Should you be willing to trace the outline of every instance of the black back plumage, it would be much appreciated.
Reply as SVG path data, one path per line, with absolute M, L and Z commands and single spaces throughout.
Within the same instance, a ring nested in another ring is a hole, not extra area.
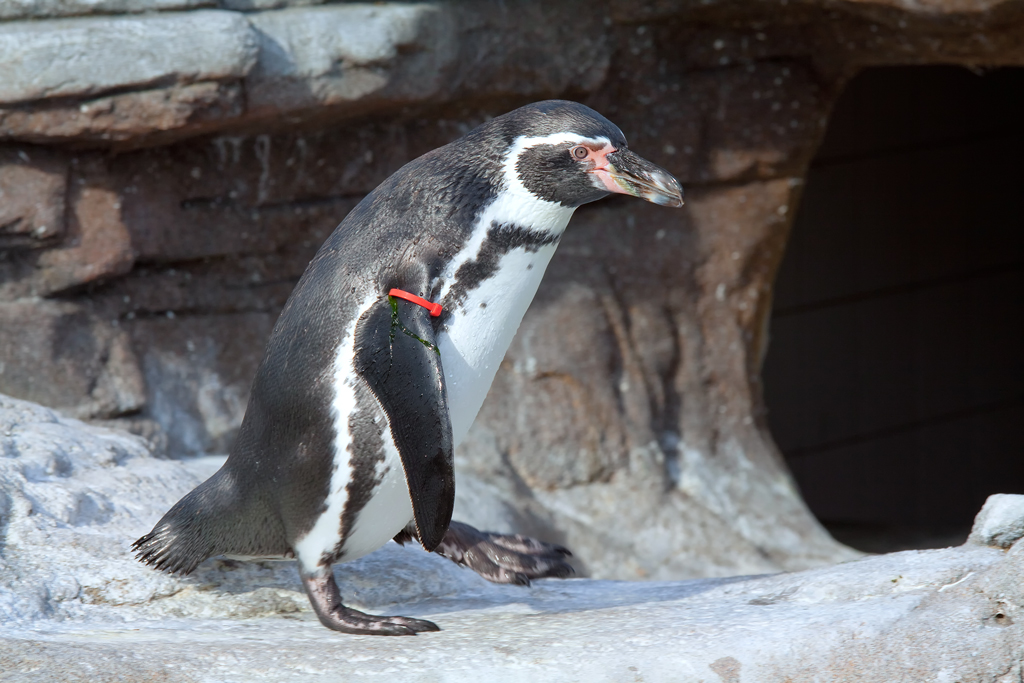
M 224 467 L 174 506 L 149 533 L 135 543 L 139 559 L 163 570 L 187 573 L 211 554 L 286 555 L 324 509 L 333 466 L 334 421 L 331 412 L 336 353 L 363 300 L 379 297 L 360 322 L 356 340 L 357 369 L 388 414 L 415 415 L 391 431 L 405 463 L 409 449 L 431 462 L 429 471 L 409 478 L 411 488 L 424 476 L 428 481 L 425 504 L 413 503 L 424 546 L 434 547 L 449 524 L 454 493 L 451 433 L 440 366 L 434 350 L 403 332 L 385 360 L 372 356 L 392 329 L 392 311 L 386 293 L 393 286 L 436 301 L 445 267 L 467 241 L 479 211 L 496 197 L 503 184 L 502 159 L 515 138 L 571 131 L 586 137 L 608 137 L 616 145 L 626 144 L 618 128 L 591 109 L 570 101 L 545 101 L 497 117 L 463 137 L 404 165 L 354 208 L 315 255 L 283 309 L 254 380 L 241 430 Z M 371 422 L 349 422 L 354 437 L 353 467 L 356 472 L 371 472 L 381 456 L 379 428 Z M 426 340 L 445 320 L 429 318 L 423 308 L 402 303 L 403 327 Z M 354 476 L 348 488 L 349 505 L 365 504 L 373 484 L 372 477 Z M 420 383 L 407 393 L 416 405 L 392 405 L 400 391 L 379 392 L 390 382 Z M 364 405 L 373 398 L 361 387 L 356 400 Z M 390 362 L 396 369 L 394 376 L 383 370 Z M 434 507 L 421 516 L 420 507 Z

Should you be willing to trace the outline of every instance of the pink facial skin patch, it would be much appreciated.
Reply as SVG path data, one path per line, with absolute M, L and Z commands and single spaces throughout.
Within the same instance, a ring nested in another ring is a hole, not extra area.
M 589 153 L 586 159 L 594 164 L 594 168 L 589 171 L 600 179 L 605 189 L 613 193 L 622 193 L 624 188 L 618 184 L 609 172 L 609 167 L 610 163 L 607 158 L 607 155 L 616 152 L 616 148 L 609 144 L 606 144 L 598 149 L 593 149 L 588 146 L 585 146 Z

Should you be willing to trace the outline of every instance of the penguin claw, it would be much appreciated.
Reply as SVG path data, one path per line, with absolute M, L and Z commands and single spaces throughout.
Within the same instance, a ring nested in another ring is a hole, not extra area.
M 574 568 L 565 560 L 571 553 L 563 547 L 520 535 L 506 535 L 480 531 L 464 523 L 452 522 L 441 543 L 434 551 L 463 566 L 468 566 L 490 582 L 529 586 L 532 579 L 547 578 L 564 578 L 574 573 Z
M 315 612 L 321 623 L 328 628 L 345 633 L 370 635 L 414 636 L 421 632 L 440 631 L 439 627 L 433 622 L 409 617 L 372 615 L 344 606 L 341 602 L 340 591 L 332 573 L 329 571 L 321 575 L 302 575 L 303 584 Z
M 489 537 L 490 542 L 515 552 L 548 557 L 566 556 L 572 556 L 571 552 L 563 546 L 540 541 L 536 539 L 518 534 L 512 535 L 507 535 L 485 532 L 481 532 Z
M 367 614 L 338 604 L 336 607 L 325 614 L 318 614 L 321 623 L 328 628 L 345 633 L 371 635 L 414 636 L 420 632 L 439 631 L 439 627 L 430 621 L 398 616 L 380 616 Z
M 530 586 L 531 584 L 530 578 L 524 573 L 520 572 L 511 572 L 501 568 L 499 572 L 499 576 L 497 580 L 491 579 L 494 582 L 525 586 Z

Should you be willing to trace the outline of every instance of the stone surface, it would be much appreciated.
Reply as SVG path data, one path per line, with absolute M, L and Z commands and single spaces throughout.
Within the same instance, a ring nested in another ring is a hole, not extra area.
M 65 238 L 59 246 L 40 254 L 35 263 L 37 271 L 33 284 L 33 294 L 52 294 L 102 279 L 124 274 L 130 271 L 134 262 L 134 255 L 128 231 L 121 218 L 121 201 L 118 193 L 101 173 L 95 173 L 80 167 L 74 175 L 69 197 L 70 209 L 67 215 L 68 223 Z
M 206 8 L 218 8 L 228 10 L 244 11 L 263 10 L 323 4 L 329 0 L 3 0 L 0 4 L 0 21 L 24 18 L 43 18 L 97 14 L 149 13 L 159 11 L 177 11 Z
M 145 16 L 0 23 L 0 69 L 6 74 L 0 85 L 0 102 L 13 103 L 60 97 L 90 96 L 114 89 L 143 87 L 163 81 L 194 81 L 242 78 L 252 66 L 257 54 L 256 38 L 246 20 L 237 13 L 201 10 L 195 12 Z
M 982 509 L 978 514 L 968 542 L 1001 548 L 1009 548 L 1024 535 L 1024 495 L 996 494 L 989 497 Z
M 66 140 L 100 142 L 144 141 L 151 144 L 159 140 L 162 133 L 187 129 L 197 134 L 223 120 L 237 118 L 243 111 L 244 97 L 240 83 L 202 82 L 152 90 L 146 90 L 69 102 L 61 98 L 58 102 L 5 107 L 0 107 L 0 136 L 33 142 L 57 142 Z
M 373 110 L 398 111 L 401 106 L 445 103 L 464 98 L 525 97 L 541 98 L 564 92 L 588 92 L 600 85 L 609 64 L 601 22 L 586 3 L 568 2 L 543 8 L 529 1 L 504 4 L 454 2 L 414 4 L 345 4 L 254 13 L 249 18 L 261 37 L 260 59 L 246 81 L 248 108 L 244 118 L 273 124 L 286 112 L 289 123 L 320 124 L 341 118 L 351 119 Z
M 56 166 L 63 174 L 50 173 L 48 186 L 43 185 L 44 197 L 32 194 L 39 186 L 11 188 L 9 193 L 21 199 L 10 203 L 10 211 L 25 215 L 37 223 L 44 220 L 60 227 L 58 233 L 47 227 L 40 235 L 60 235 L 60 240 L 50 239 L 47 250 L 11 251 L 0 256 L 0 299 L 13 299 L 26 296 L 50 295 L 127 273 L 132 269 L 135 257 L 128 230 L 122 219 L 120 194 L 110 183 L 102 163 L 78 163 L 73 159 L 70 170 Z M 18 227 L 23 221 L 16 219 L 11 224 Z M 19 169 L 21 177 L 25 175 L 25 169 Z M 67 189 L 63 175 L 67 172 Z M 25 202 L 33 209 L 30 214 Z
M 145 415 L 165 427 L 169 452 L 178 455 L 228 452 L 241 423 L 248 399 L 248 387 L 262 357 L 262 351 L 252 346 L 251 339 L 268 337 L 277 316 L 260 312 L 248 312 L 224 316 L 203 315 L 178 317 L 156 316 L 141 319 L 131 326 L 131 336 L 139 354 L 147 391 Z
M 233 128 L 287 128 L 299 124 L 315 127 L 380 111 L 396 113 L 405 105 L 432 106 L 468 98 L 575 96 L 596 91 L 608 73 L 612 52 L 621 73 L 637 65 L 646 78 L 631 78 L 633 101 L 643 105 L 649 86 L 678 87 L 664 76 L 676 70 L 743 68 L 797 57 L 800 70 L 810 66 L 828 82 L 840 82 L 858 68 L 873 64 L 962 63 L 971 66 L 1024 63 L 1024 47 L 1016 38 L 1014 1 L 909 3 L 895 2 L 794 3 L 780 14 L 768 5 L 721 2 L 620 2 L 547 4 L 521 0 L 496 4 L 463 2 L 322 4 L 319 0 L 162 0 L 156 4 L 124 0 L 48 1 L 35 3 L 12 0 L 0 6 L 0 18 L 40 18 L 95 13 L 121 16 L 13 22 L 0 25 L 0 45 L 7 35 L 10 78 L 0 90 L 0 137 L 25 141 L 74 141 L 102 146 L 151 145 Z M 768 145 L 740 155 L 714 145 L 703 150 L 726 175 L 784 161 L 786 155 Z M 779 82 L 782 98 L 771 116 L 781 118 L 814 91 L 811 80 L 801 88 Z M 715 120 L 729 121 L 750 95 L 773 97 L 760 87 L 728 90 L 735 110 L 727 118 L 719 108 Z M 175 46 L 156 56 L 145 49 L 150 42 Z M 139 16 L 141 10 L 187 10 L 149 15 Z M 664 56 L 658 44 L 677 44 Z M 65 59 L 49 59 L 56 48 Z M 729 147 L 738 129 L 729 128 Z
M 138 411 L 145 403 L 145 389 L 142 372 L 125 331 L 99 318 L 74 303 L 39 300 L 23 300 L 16 302 L 0 302 L 0 390 L 45 403 L 81 418 L 114 417 Z
M 260 56 L 247 81 L 249 106 L 256 110 L 300 109 L 397 96 L 414 101 L 425 99 L 442 88 L 441 79 L 445 69 L 456 57 L 458 44 L 447 17 L 435 5 L 370 5 L 354 4 L 264 12 L 253 15 L 250 21 L 260 37 Z
M 33 150 L 34 158 L 25 150 L 6 149 L 0 152 L 0 249 L 20 247 L 42 247 L 63 233 L 65 228 L 65 204 L 67 164 L 47 152 Z
M 403 106 L 445 103 L 468 97 L 550 96 L 562 92 L 587 93 L 599 85 L 608 67 L 607 40 L 598 15 L 578 11 L 587 5 L 578 0 L 545 9 L 526 1 L 494 6 L 484 3 L 349 3 L 312 7 L 320 2 L 240 0 L 221 4 L 227 9 L 266 10 L 249 13 L 203 10 L 148 15 L 0 23 L 0 45 L 9 42 L 7 70 L 13 75 L 0 89 L 0 138 L 34 142 L 72 142 L 126 148 L 157 144 L 229 128 L 317 126 L 383 109 L 396 112 Z M 72 3 L 48 16 L 90 10 L 82 3 Z M 147 51 L 147 44 L 174 44 L 157 55 Z M 96 11 L 117 11 L 114 2 L 91 8 Z M 140 8 L 127 1 L 121 11 L 134 13 Z
M 145 12 L 183 10 L 216 6 L 215 0 L 3 0 L 0 4 L 0 20 L 7 20 L 25 18 L 44 18 L 96 14 L 140 13 Z
M 145 567 L 130 557 L 130 541 L 150 528 L 164 510 L 220 464 L 220 457 L 183 461 L 154 459 L 137 437 L 65 419 L 40 406 L 3 397 L 0 408 L 0 681 L 118 680 L 205 681 L 295 680 L 296 675 L 331 681 L 384 675 L 406 681 L 752 681 L 860 681 L 884 683 L 930 680 L 1012 681 L 1021 675 L 1024 545 L 1004 550 L 977 546 L 897 553 L 798 573 L 674 582 L 538 581 L 532 587 L 496 586 L 438 556 L 395 544 L 335 570 L 348 603 L 371 611 L 422 616 L 435 620 L 444 630 L 410 639 L 342 635 L 325 629 L 314 619 L 292 563 L 208 560 L 190 578 L 173 578 Z

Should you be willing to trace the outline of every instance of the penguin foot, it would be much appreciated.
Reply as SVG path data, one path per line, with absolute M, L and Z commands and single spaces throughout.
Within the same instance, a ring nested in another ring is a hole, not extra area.
M 343 605 L 339 588 L 330 570 L 324 575 L 302 575 L 304 588 L 321 623 L 328 628 L 345 633 L 372 635 L 416 635 L 420 632 L 439 631 L 439 627 L 430 621 L 406 617 L 370 615 Z
M 561 546 L 547 543 L 521 535 L 507 535 L 480 531 L 466 524 L 452 521 L 441 543 L 434 551 L 458 564 L 472 569 L 490 582 L 529 585 L 531 579 L 546 578 L 564 578 L 574 573 L 574 568 L 565 560 L 572 552 Z

